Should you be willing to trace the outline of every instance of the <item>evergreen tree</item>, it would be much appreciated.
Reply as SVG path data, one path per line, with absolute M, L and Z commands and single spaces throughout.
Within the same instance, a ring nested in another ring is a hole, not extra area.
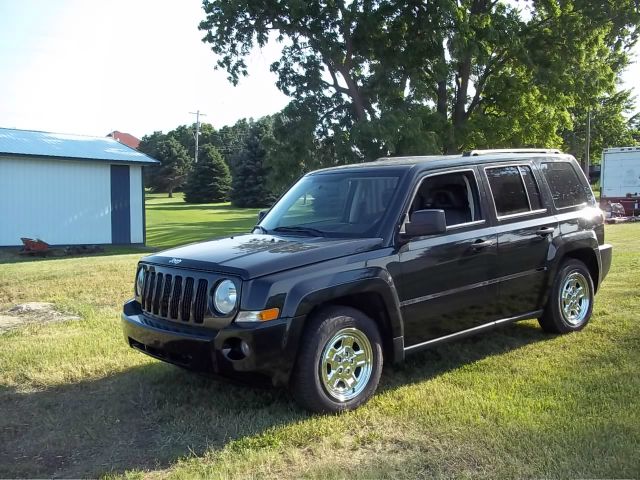
M 156 131 L 151 134 L 143 136 L 139 145 L 138 150 L 154 159 L 159 159 L 158 152 L 158 148 L 163 141 L 167 140 L 167 136 L 160 131 Z M 154 192 L 162 192 L 165 185 L 161 184 L 157 184 L 158 176 L 155 174 L 160 167 L 155 165 L 143 167 L 144 186 L 150 189 Z
M 268 169 L 265 163 L 266 153 L 264 142 L 271 134 L 271 119 L 265 118 L 253 124 L 247 137 L 245 147 L 231 160 L 234 166 L 231 199 L 233 205 L 242 208 L 252 207 L 256 208 L 269 206 L 275 199 L 268 186 Z
M 216 148 L 211 145 L 205 145 L 200 150 L 198 162 L 190 174 L 184 188 L 185 197 L 185 201 L 189 203 L 206 203 L 223 202 L 228 200 L 231 187 L 231 176 L 227 165 L 221 155 Z
M 209 138 L 209 142 L 213 144 L 219 151 L 232 171 L 234 167 L 232 162 L 239 152 L 244 148 L 249 131 L 253 123 L 253 119 L 239 119 L 235 124 L 225 126 L 213 133 Z
M 167 138 L 159 141 L 156 146 L 154 158 L 160 161 L 160 165 L 151 167 L 148 176 L 149 183 L 155 191 L 167 191 L 169 197 L 173 197 L 173 191 L 182 186 L 192 167 L 192 161 L 187 151 L 179 142 L 172 138 Z

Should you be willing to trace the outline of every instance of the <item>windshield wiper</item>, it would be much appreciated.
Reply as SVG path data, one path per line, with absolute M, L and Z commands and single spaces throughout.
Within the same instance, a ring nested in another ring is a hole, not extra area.
M 301 226 L 282 226 L 273 229 L 272 232 L 278 232 L 287 233 L 285 232 L 300 233 L 307 234 L 313 236 L 318 236 L 325 237 L 325 232 L 314 228 Z

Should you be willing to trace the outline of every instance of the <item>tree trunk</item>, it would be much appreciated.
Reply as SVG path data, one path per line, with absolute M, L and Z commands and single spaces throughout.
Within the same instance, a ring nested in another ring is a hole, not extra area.
M 357 90 L 353 96 L 352 94 L 354 109 L 355 107 L 355 112 L 358 123 L 359 122 L 367 119 L 366 111 L 363 100 L 359 93 Z
M 467 107 L 469 83 L 471 73 L 472 59 L 472 54 L 468 51 L 463 54 L 461 59 L 458 64 L 458 68 L 456 80 L 457 86 L 452 115 L 452 130 L 449 143 L 447 146 L 447 153 L 457 153 L 461 131 L 467 123 L 468 115 Z M 491 11 L 491 3 L 486 0 L 474 0 L 470 9 L 470 13 L 472 16 Z
M 447 86 L 446 79 L 438 82 L 437 95 L 437 112 L 442 115 L 446 120 L 448 111 Z
M 457 80 L 457 86 L 451 121 L 452 127 L 452 131 L 446 147 L 446 153 L 458 153 L 458 148 L 460 133 L 467 121 L 466 109 L 467 99 L 467 95 L 471 70 L 471 56 L 468 52 L 458 65 Z
M 459 80 L 453 115 L 453 124 L 456 129 L 464 123 L 466 119 L 466 111 L 467 95 L 469 84 L 469 80 L 471 68 L 471 59 L 469 54 L 466 54 L 464 60 L 459 64 L 458 77 Z
M 365 102 L 358 86 L 349 73 L 348 69 L 343 65 L 339 65 L 337 68 L 345 81 L 349 94 L 352 99 L 355 113 L 357 121 L 367 120 Z
M 173 188 L 174 187 L 170 186 L 169 185 L 168 198 L 173 198 Z
M 448 155 L 455 154 L 459 153 L 458 148 L 456 142 L 456 137 L 455 132 L 452 128 L 447 134 L 447 138 L 445 140 L 444 153 Z

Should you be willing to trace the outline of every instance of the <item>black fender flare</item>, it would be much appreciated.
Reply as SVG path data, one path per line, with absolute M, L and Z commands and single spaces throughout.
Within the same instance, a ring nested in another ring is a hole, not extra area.
M 570 257 L 572 253 L 579 250 L 591 252 L 596 260 L 598 271 L 601 269 L 601 259 L 599 253 L 599 247 L 595 232 L 591 230 L 587 231 L 582 231 L 562 235 L 556 238 L 549 247 L 547 262 L 549 269 L 549 274 L 547 280 L 547 287 L 544 300 L 545 305 L 549 290 L 552 286 L 559 268 L 562 262 L 566 257 Z M 598 275 L 594 280 L 594 285 L 597 289 L 598 279 Z
M 377 267 L 365 267 L 340 273 L 335 273 L 320 277 L 314 277 L 297 283 L 287 294 L 283 307 L 282 315 L 288 317 L 305 318 L 316 308 L 325 304 L 330 304 L 341 298 L 370 293 L 375 294 L 379 297 L 385 310 L 383 314 L 388 322 L 385 326 L 388 330 L 387 334 L 391 336 L 390 346 L 393 360 L 397 362 L 404 358 L 404 326 L 399 301 L 393 279 L 387 270 Z

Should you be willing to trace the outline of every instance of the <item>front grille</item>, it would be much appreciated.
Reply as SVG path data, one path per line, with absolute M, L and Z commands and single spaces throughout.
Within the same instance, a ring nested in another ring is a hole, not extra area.
M 140 303 L 144 313 L 157 317 L 182 322 L 196 324 L 202 324 L 207 313 L 207 299 L 209 288 L 209 281 L 205 278 L 197 278 L 159 271 L 153 267 L 147 269 L 142 289 Z

